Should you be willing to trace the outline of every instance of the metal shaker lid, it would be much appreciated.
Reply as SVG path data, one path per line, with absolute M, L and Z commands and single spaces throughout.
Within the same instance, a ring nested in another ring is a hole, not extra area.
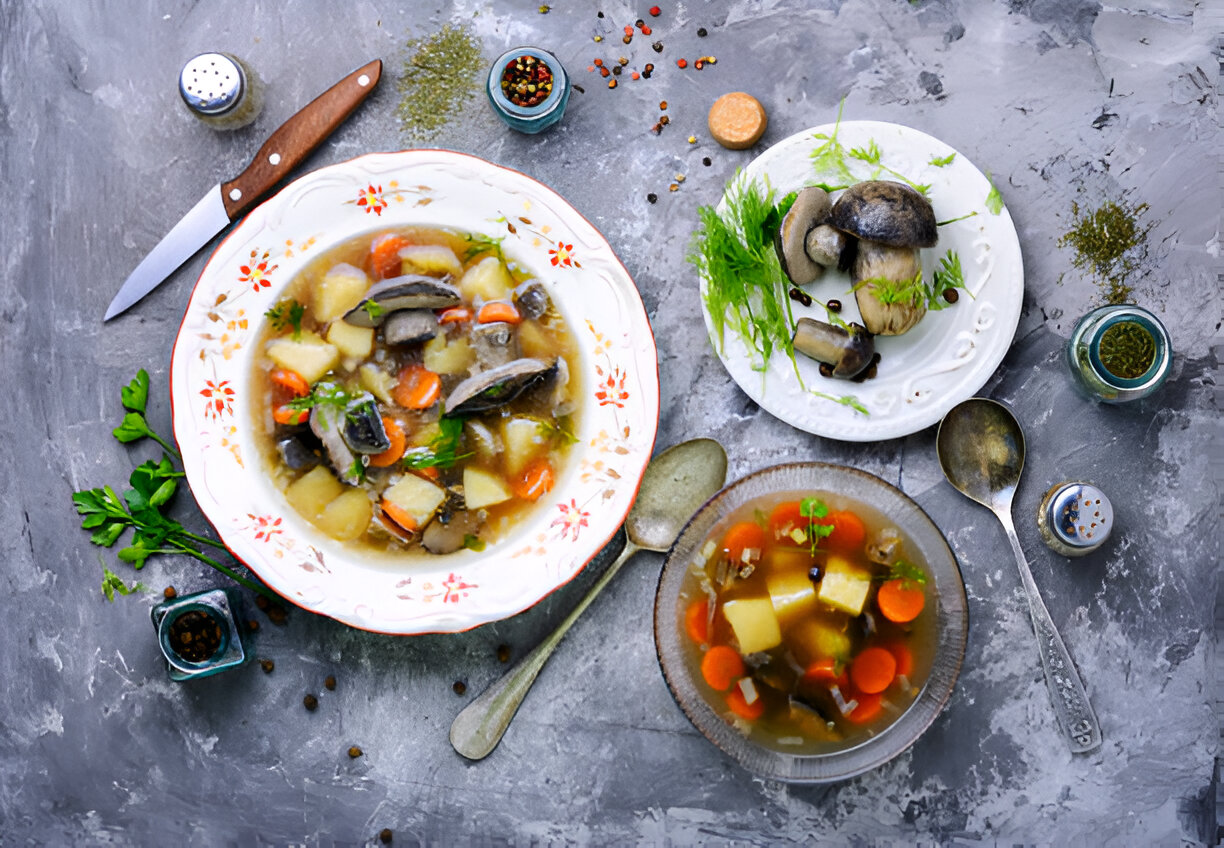
M 203 53 L 188 61 L 181 72 L 179 83 L 180 94 L 187 105 L 193 112 L 205 116 L 217 116 L 232 110 L 244 97 L 247 85 L 243 69 L 234 58 L 225 53 Z
M 1070 547 L 1084 549 L 1096 548 L 1104 542 L 1112 529 L 1114 517 L 1111 503 L 1105 494 L 1093 484 L 1084 482 L 1070 482 L 1061 485 L 1047 497 L 1047 520 L 1050 531 L 1057 539 Z

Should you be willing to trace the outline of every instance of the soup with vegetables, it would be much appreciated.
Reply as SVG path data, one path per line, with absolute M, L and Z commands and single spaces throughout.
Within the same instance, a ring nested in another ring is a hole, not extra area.
M 256 426 L 266 467 L 292 508 L 332 539 L 380 550 L 404 550 L 443 554 L 495 542 L 552 488 L 563 467 L 579 413 L 575 340 L 542 284 L 502 254 L 498 240 L 440 229 L 408 228 L 355 238 L 321 255 L 290 283 L 279 302 L 269 311 L 255 367 Z
M 686 575 L 679 611 L 694 679 L 715 711 L 760 745 L 792 754 L 815 754 L 852 747 L 886 728 L 915 700 L 931 669 L 935 640 L 935 609 L 926 567 L 916 557 L 916 547 L 880 513 L 866 505 L 826 492 L 796 492 L 756 498 L 719 522 Z

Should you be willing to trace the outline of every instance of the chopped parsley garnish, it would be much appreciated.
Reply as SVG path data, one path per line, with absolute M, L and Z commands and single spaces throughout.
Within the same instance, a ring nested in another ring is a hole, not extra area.
M 463 548 L 477 552 L 483 551 L 486 547 L 486 542 L 477 536 L 472 534 L 465 534 L 462 543 Z
M 834 527 L 833 523 L 827 524 L 817 523 L 817 519 L 822 519 L 828 516 L 829 510 L 826 504 L 817 497 L 808 497 L 801 500 L 800 505 L 800 515 L 808 519 L 807 535 L 810 547 L 810 551 L 813 555 L 819 546 L 820 540 L 832 534 Z
M 907 584 L 924 585 L 927 581 L 927 576 L 919 567 L 903 559 L 898 559 L 890 568 L 887 578 L 889 580 L 898 579 L 902 580 Z
M 878 178 L 882 172 L 886 172 L 902 181 L 926 196 L 931 188 L 931 184 L 917 184 L 899 172 L 881 163 L 882 153 L 875 139 L 870 139 L 867 148 L 853 148 L 849 151 L 849 155 L 854 158 L 876 167 L 869 179 L 874 180 Z
M 494 253 L 498 259 L 504 261 L 501 245 L 503 237 L 494 238 L 476 234 L 465 234 L 464 239 L 467 245 L 461 260 L 464 264 L 477 257 L 487 253 Z
M 376 320 L 382 316 L 387 310 L 376 302 L 368 299 L 361 304 L 361 309 L 367 313 L 371 320 Z
M 420 447 L 407 451 L 401 461 L 402 465 L 407 468 L 417 470 L 428 468 L 449 468 L 462 459 L 472 456 L 471 452 L 460 454 L 458 452 L 463 433 L 464 418 L 442 416 L 438 421 L 439 431 L 427 447 Z
M 988 171 L 986 175 L 990 185 L 990 190 L 985 200 L 985 206 L 991 213 L 997 216 L 1001 213 L 1004 207 L 1004 203 L 1001 194 L 993 181 L 991 172 Z
M 305 306 L 295 299 L 287 299 L 279 302 L 264 313 L 269 320 L 274 330 L 280 331 L 288 327 L 292 327 L 292 337 L 295 341 L 300 339 L 302 329 L 301 325 L 305 312 Z
M 147 589 L 143 583 L 138 582 L 129 586 L 117 575 L 107 567 L 103 566 L 104 574 L 101 589 L 108 601 L 113 602 L 115 593 L 125 596 Z
M 933 294 L 941 294 L 947 290 L 959 288 L 968 292 L 965 282 L 960 258 L 958 253 L 953 250 L 949 250 L 940 260 L 940 267 L 933 272 Z M 938 310 L 950 305 L 946 301 L 933 296 L 928 304 L 929 309 Z
M 945 167 L 951 164 L 955 159 L 957 154 L 954 152 L 944 157 L 933 157 L 929 160 L 929 164 L 935 167 Z
M 314 385 L 309 394 L 291 400 L 285 405 L 290 409 L 298 411 L 308 411 L 320 406 L 326 407 L 338 414 L 343 414 L 348 405 L 355 399 L 353 395 L 334 383 L 325 382 Z

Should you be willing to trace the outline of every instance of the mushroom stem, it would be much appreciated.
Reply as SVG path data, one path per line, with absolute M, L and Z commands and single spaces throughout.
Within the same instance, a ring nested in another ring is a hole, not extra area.
M 856 376 L 870 365 L 874 354 L 874 345 L 871 335 L 859 324 L 850 324 L 848 330 L 805 317 L 798 320 L 792 341 L 795 350 L 815 360 L 832 366 L 833 376 L 848 379 Z
M 873 241 L 860 240 L 852 271 L 856 299 L 863 322 L 869 332 L 878 335 L 901 335 L 918 323 L 927 311 L 925 300 L 918 294 L 897 298 L 898 291 L 909 285 L 922 271 L 919 250 L 914 247 L 893 247 Z

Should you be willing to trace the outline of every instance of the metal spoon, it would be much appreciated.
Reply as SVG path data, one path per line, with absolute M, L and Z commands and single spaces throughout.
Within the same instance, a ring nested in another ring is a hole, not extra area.
M 971 398 L 952 408 L 941 422 L 937 436 L 937 453 L 943 472 L 951 484 L 963 494 L 991 510 L 1003 525 L 1015 555 L 1026 594 L 1044 672 L 1058 722 L 1074 753 L 1085 753 L 1100 747 L 1102 740 L 1100 728 L 1080 677 L 1041 597 L 1019 542 L 1011 516 L 1012 503 L 1023 467 L 1025 452 L 1024 436 L 1020 425 L 1007 407 L 989 399 Z
M 654 458 L 645 470 L 637 497 L 624 525 L 627 535 L 626 546 L 573 610 L 546 639 L 458 714 L 451 726 L 450 741 L 457 752 L 469 759 L 477 760 L 486 756 L 496 747 L 539 672 L 565 634 L 595 598 L 615 576 L 625 562 L 641 550 L 665 552 L 675 540 L 685 523 L 705 501 L 722 487 L 726 479 L 727 457 L 719 442 L 707 439 L 695 439 L 675 445 Z

